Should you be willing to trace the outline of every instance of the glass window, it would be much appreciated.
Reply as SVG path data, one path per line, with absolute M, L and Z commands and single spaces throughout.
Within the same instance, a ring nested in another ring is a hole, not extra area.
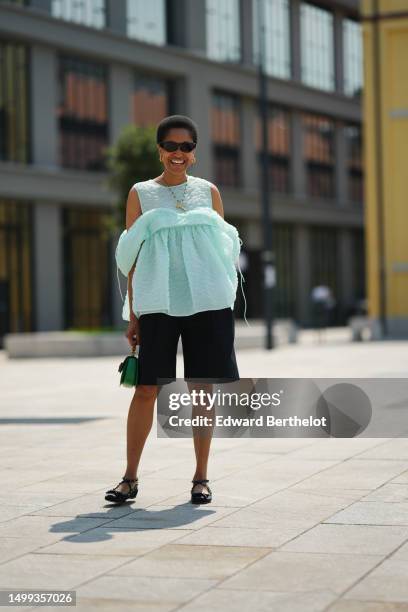
M 258 11 L 260 2 L 264 6 L 263 17 L 263 22 L 265 41 L 265 56 L 264 61 L 265 72 L 270 75 L 282 78 L 289 78 L 291 74 L 290 47 L 290 23 L 289 0 L 253 0 L 253 30 L 254 52 L 254 63 L 258 65 L 260 60 L 259 55 L 260 51 L 259 46 L 259 30 Z
M 108 145 L 107 87 L 106 66 L 86 60 L 61 55 L 59 65 L 59 104 L 57 110 L 57 114 L 59 122 L 59 151 L 60 163 L 63 167 L 67 167 L 91 170 L 101 170 L 105 169 L 104 153 L 103 148 Z
M 4 334 L 33 331 L 32 259 L 32 212 L 31 205 L 13 200 L 6 200 L 0 199 L 0 346 Z
M 303 153 L 306 166 L 307 188 L 307 192 L 309 196 L 324 198 L 331 198 L 335 196 L 334 165 L 334 125 L 333 121 L 325 117 L 316 115 L 302 114 L 303 148 Z
M 338 255 L 338 233 L 335 228 L 320 226 L 315 226 L 310 228 L 311 260 L 311 290 L 317 286 L 323 285 L 329 287 L 336 303 L 329 315 L 328 324 L 334 324 L 339 323 L 339 303 L 341 298 L 340 294 L 339 277 L 339 269 L 340 263 Z M 317 317 L 317 312 L 312 310 L 312 316 Z
M 213 148 L 215 169 L 216 182 L 226 186 L 239 186 L 240 182 L 240 160 L 239 156 L 240 138 L 240 115 L 239 100 L 236 96 L 224 93 L 217 92 L 213 94 L 211 115 Z
M 334 45 L 333 16 L 331 12 L 310 4 L 301 3 L 301 76 L 304 83 L 311 86 L 325 90 L 334 90 L 335 85 L 334 70 Z
M 28 91 L 28 76 L 27 72 L 28 52 L 25 46 L 6 41 L 0 41 L 0 160 L 29 163 Z
M 97 28 L 104 28 L 106 25 L 106 13 L 105 0 L 52 0 L 51 7 L 51 13 L 54 17 L 70 21 Z
M 241 58 L 240 21 L 240 4 L 239 0 L 206 0 L 206 25 L 207 53 L 210 58 L 217 61 L 226 61 L 239 62 Z
M 343 23 L 344 75 L 344 94 L 351 96 L 355 96 L 361 94 L 363 83 L 363 54 L 362 31 L 360 23 L 350 19 L 344 19 Z
M 109 230 L 112 214 L 106 211 L 82 208 L 72 208 L 63 210 L 64 246 L 64 288 L 65 322 L 66 328 L 76 328 L 110 326 L 112 322 L 112 303 L 111 294 L 112 290 L 111 257 L 112 252 L 111 235 Z
M 269 107 L 268 134 L 269 164 L 269 178 L 271 189 L 276 192 L 287 193 L 290 191 L 290 142 L 291 138 L 290 115 L 287 110 L 276 107 Z M 261 120 L 258 114 L 255 127 L 255 142 L 258 153 L 259 166 L 260 172 L 262 168 L 262 157 L 261 153 L 262 145 Z
M 134 90 L 132 96 L 132 121 L 137 125 L 144 127 L 150 124 L 156 124 L 161 121 L 164 117 L 170 114 L 169 107 L 169 84 L 167 80 L 161 78 L 148 75 L 136 74 L 134 85 Z
M 353 282 L 354 296 L 355 300 L 361 300 L 366 298 L 366 266 L 365 264 L 366 256 L 365 237 L 363 229 L 352 229 L 353 271 Z
M 357 125 L 350 125 L 344 127 L 347 149 L 348 183 L 348 194 L 350 201 L 360 203 L 362 203 L 364 199 L 364 194 L 363 190 L 364 186 L 363 159 L 363 153 L 362 130 L 361 126 Z
M 166 17 L 165 0 L 127 0 L 127 33 L 129 37 L 135 38 L 145 42 L 160 45 L 166 44 Z
M 273 249 L 275 253 L 276 265 L 276 284 L 273 296 L 273 305 L 275 316 L 284 318 L 295 316 L 295 294 L 296 290 L 294 258 L 294 239 L 292 226 L 288 224 L 274 223 L 273 228 Z
M 293 225 L 284 223 L 278 223 L 273 221 L 273 250 L 275 254 L 276 268 L 276 284 L 273 294 L 273 311 L 275 317 L 284 318 L 295 316 L 296 289 L 296 273 L 294 255 L 294 242 Z M 260 318 L 264 316 L 262 299 L 264 278 L 263 274 L 262 251 L 258 249 L 246 248 L 245 231 L 246 224 L 242 223 L 243 229 L 238 225 L 235 218 L 232 223 L 238 228 L 240 236 L 243 236 L 244 244 L 242 251 L 245 257 L 246 265 L 241 266 L 245 281 L 245 294 L 247 302 L 247 318 Z M 238 290 L 235 310 L 237 317 L 243 317 L 244 307 L 242 296 Z

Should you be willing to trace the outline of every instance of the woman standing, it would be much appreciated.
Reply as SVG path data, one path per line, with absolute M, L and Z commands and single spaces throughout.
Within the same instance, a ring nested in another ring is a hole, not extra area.
M 126 211 L 126 228 L 119 239 L 116 254 L 117 266 L 128 279 L 128 289 L 122 317 L 129 322 L 126 336 L 132 348 L 139 344 L 139 380 L 129 410 L 127 425 L 127 467 L 121 483 L 105 493 L 105 500 L 120 503 L 137 496 L 138 488 L 137 472 L 142 451 L 153 422 L 153 411 L 159 388 L 157 381 L 162 385 L 176 380 L 176 360 L 178 340 L 182 339 L 185 378 L 190 390 L 204 387 L 211 392 L 213 384 L 194 386 L 194 379 L 209 379 L 213 382 L 230 382 L 239 379 L 234 347 L 234 319 L 233 308 L 238 284 L 236 266 L 240 250 L 240 241 L 236 228 L 224 221 L 223 205 L 218 188 L 204 179 L 188 175 L 186 170 L 196 162 L 197 127 L 189 117 L 176 115 L 162 119 L 157 129 L 157 148 L 163 167 L 163 173 L 156 178 L 137 183 L 130 189 Z M 212 435 L 201 436 L 194 432 L 196 464 L 191 492 L 191 503 L 210 503 L 212 496 L 207 477 L 207 466 Z

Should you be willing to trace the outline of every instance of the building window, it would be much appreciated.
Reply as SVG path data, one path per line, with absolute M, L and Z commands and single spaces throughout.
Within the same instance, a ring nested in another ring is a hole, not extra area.
M 276 263 L 276 284 L 273 297 L 275 316 L 285 318 L 295 316 L 295 290 L 296 292 L 294 257 L 294 244 L 293 229 L 290 224 L 274 224 L 273 233 L 273 241 Z
M 323 285 L 330 289 L 335 302 L 328 318 L 328 324 L 335 324 L 339 322 L 339 305 L 341 297 L 339 293 L 339 267 L 340 263 L 338 257 L 338 233 L 335 228 L 323 227 L 311 227 L 310 232 L 311 254 L 311 290 L 315 287 Z
M 216 182 L 226 186 L 231 186 L 235 187 L 240 185 L 240 162 L 239 158 L 240 136 L 240 115 L 239 100 L 236 96 L 224 93 L 213 93 L 212 108 L 211 112 L 212 134 Z
M 301 3 L 301 76 L 303 83 L 310 86 L 325 90 L 333 91 L 335 86 L 334 67 L 334 45 L 333 16 L 331 12 L 307 3 Z
M 111 260 L 112 250 L 110 229 L 111 213 L 105 211 L 73 208 L 63 210 L 64 252 L 64 284 L 65 328 L 76 328 L 110 326 L 112 322 L 112 301 Z
M 30 2 L 30 0 L 0 0 L 0 2 L 4 2 L 12 4 L 16 4 L 22 6 L 27 6 Z
M 159 122 L 166 116 L 170 114 L 169 103 L 170 83 L 163 78 L 140 74 L 136 74 L 132 99 L 132 120 L 134 124 L 143 127 L 153 124 L 155 125 Z
M 357 96 L 361 94 L 363 83 L 363 54 L 362 29 L 360 23 L 350 19 L 343 19 L 343 43 L 344 55 L 343 59 L 344 67 L 344 94 L 351 96 Z
M 96 28 L 104 28 L 106 25 L 106 11 L 105 0 L 52 0 L 51 7 L 51 13 L 54 17 Z
M 25 46 L 4 41 L 0 41 L 0 160 L 26 163 L 30 162 L 29 155 L 28 98 L 28 52 Z
M 296 272 L 294 262 L 294 242 L 293 225 L 273 222 L 273 250 L 275 254 L 276 268 L 276 283 L 273 294 L 273 311 L 275 317 L 286 318 L 295 316 L 296 278 Z M 234 218 L 233 223 L 238 228 L 240 236 L 243 237 L 244 245 L 242 249 L 243 256 L 240 260 L 240 264 L 245 280 L 244 290 L 247 303 L 247 318 L 260 318 L 264 317 L 262 295 L 264 284 L 264 276 L 262 258 L 262 250 L 258 248 L 246 248 L 245 230 L 247 223 L 238 224 Z M 237 300 L 235 304 L 235 312 L 237 317 L 243 317 L 244 305 L 240 289 L 237 293 Z
M 363 157 L 362 128 L 358 125 L 350 125 L 344 127 L 347 150 L 348 180 L 348 196 L 350 201 L 358 203 L 362 203 L 364 199 L 364 194 L 363 189 L 364 185 L 363 162 Z
M 323 198 L 333 198 L 335 195 L 335 188 L 334 171 L 335 167 L 334 154 L 334 122 L 326 117 L 306 114 L 302 114 L 302 120 L 303 142 L 303 152 L 306 168 L 307 192 L 309 196 Z
M 0 199 L 0 346 L 4 334 L 33 331 L 32 261 L 33 257 L 32 248 L 32 211 L 30 206 L 17 201 Z
M 107 87 L 106 66 L 81 59 L 61 56 L 59 66 L 59 104 L 57 110 L 59 122 L 59 156 L 61 166 L 89 170 L 101 170 L 105 169 L 104 149 L 108 144 Z
M 207 55 L 212 59 L 217 61 L 234 62 L 239 62 L 241 58 L 240 14 L 240 4 L 239 0 L 206 0 L 206 22 L 207 44 Z
M 354 229 L 352 232 L 353 267 L 353 283 L 354 297 L 356 301 L 364 300 L 366 296 L 366 267 L 365 262 L 366 258 L 365 251 L 365 243 L 364 230 L 360 229 Z
M 268 145 L 269 153 L 268 157 L 269 177 L 269 182 L 272 190 L 276 192 L 285 193 L 289 193 L 290 189 L 290 142 L 291 138 L 290 115 L 288 111 L 277 107 L 269 107 L 268 132 Z M 262 142 L 261 121 L 258 114 L 255 127 L 255 139 L 256 149 L 258 152 L 259 168 L 262 172 Z
M 290 23 L 289 0 L 260 0 L 264 7 L 263 17 L 262 21 L 264 30 L 265 40 L 265 51 L 264 66 L 266 73 L 272 76 L 283 78 L 289 78 L 291 74 L 290 45 Z M 253 30 L 254 52 L 254 63 L 258 65 L 260 61 L 259 34 L 259 19 L 258 14 L 259 4 L 259 0 L 253 0 Z
M 127 32 L 128 36 L 151 44 L 162 45 L 166 44 L 166 5 L 165 0 L 127 0 Z

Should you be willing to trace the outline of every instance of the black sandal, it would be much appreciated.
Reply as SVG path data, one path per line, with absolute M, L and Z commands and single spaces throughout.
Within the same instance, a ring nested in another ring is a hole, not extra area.
M 193 486 L 191 490 L 191 503 L 196 504 L 204 504 L 212 502 L 212 492 L 210 488 L 207 484 L 210 481 L 207 479 L 203 479 L 199 480 L 192 480 Z M 193 493 L 194 486 L 198 484 L 205 485 L 208 490 L 208 493 L 200 492 Z
M 122 481 L 113 489 L 106 491 L 105 498 L 106 501 L 121 503 L 125 502 L 128 499 L 134 499 L 138 492 L 138 479 L 131 479 L 123 477 Z M 123 493 L 115 489 L 123 483 L 126 483 L 129 487 L 129 493 Z M 135 482 L 135 484 L 132 488 L 131 482 Z

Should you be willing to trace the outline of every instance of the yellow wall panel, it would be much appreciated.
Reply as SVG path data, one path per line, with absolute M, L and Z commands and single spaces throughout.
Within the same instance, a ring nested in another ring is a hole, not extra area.
M 384 231 L 385 263 L 385 305 L 387 318 L 408 320 L 408 40 L 408 0 L 381 0 L 378 4 L 380 14 L 387 13 L 389 17 L 375 21 L 368 19 L 363 21 L 364 67 L 365 81 L 363 103 L 366 145 L 364 153 L 366 168 L 366 209 L 367 289 L 370 317 L 380 317 L 380 231 Z M 375 33 L 379 27 L 380 75 L 380 114 L 381 134 L 378 134 L 377 111 L 378 95 L 376 89 L 375 68 Z M 377 156 L 380 140 L 383 189 L 383 220 L 381 221 L 378 208 L 380 202 L 378 177 L 381 170 Z M 376 4 L 373 0 L 364 0 L 361 4 L 363 15 L 372 16 Z M 390 13 L 400 13 L 393 17 Z
M 408 0 L 379 0 L 379 9 L 381 14 L 394 13 L 403 12 L 408 11 Z

